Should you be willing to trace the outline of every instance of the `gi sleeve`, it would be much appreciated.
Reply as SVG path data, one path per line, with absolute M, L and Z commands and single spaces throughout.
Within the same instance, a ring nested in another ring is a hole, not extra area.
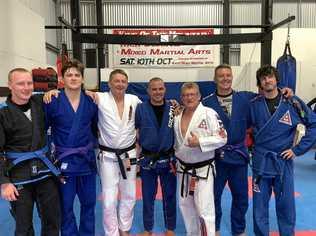
M 141 117 L 140 112 L 141 108 L 139 103 L 136 108 L 135 115 L 135 128 L 138 129 L 140 128 Z
M 224 128 L 223 124 L 218 115 L 214 110 L 208 110 L 206 113 L 207 125 L 208 131 L 206 136 L 200 137 L 199 138 L 200 147 L 202 152 L 214 151 L 214 150 L 223 146 L 227 143 L 227 134 L 225 129 Z
M 10 181 L 8 177 L 6 176 L 6 172 L 7 162 L 5 158 L 4 152 L 5 152 L 4 148 L 6 140 L 5 137 L 5 133 L 3 125 L 3 121 L 0 117 L 1 124 L 0 122 L 0 185 L 5 183 L 9 183 Z
M 302 120 L 306 128 L 306 131 L 305 136 L 303 136 L 301 140 L 297 145 L 292 148 L 292 150 L 295 154 L 297 156 L 301 155 L 308 151 L 316 142 L 316 113 L 315 113 L 302 101 L 296 97 L 297 100 L 299 101 L 301 106 L 304 113 L 304 117 Z
M 316 98 L 312 99 L 309 103 L 308 101 L 307 106 L 311 108 L 312 110 L 312 106 L 316 103 Z M 316 104 L 314 107 L 314 112 L 316 112 Z
M 48 129 L 51 125 L 51 113 L 49 107 L 51 105 L 43 103 L 43 108 L 45 115 L 45 129 L 48 130 Z
M 137 96 L 137 104 L 143 103 L 142 102 Z
M 97 105 L 93 103 L 93 113 L 92 122 L 91 126 L 92 132 L 95 138 L 98 138 L 98 109 Z
M 251 115 L 250 106 L 251 100 L 255 98 L 258 94 L 253 92 L 247 92 L 249 91 L 245 92 L 245 96 L 247 101 L 246 100 L 247 104 L 247 112 L 246 116 L 247 124 L 247 129 L 251 127 Z

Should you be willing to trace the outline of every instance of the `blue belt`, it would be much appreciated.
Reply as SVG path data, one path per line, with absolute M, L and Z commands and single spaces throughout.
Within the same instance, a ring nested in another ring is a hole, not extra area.
M 266 150 L 258 150 L 258 148 L 254 150 L 254 159 L 258 153 L 261 157 L 261 162 L 259 162 L 259 165 L 253 165 L 254 177 L 254 183 L 258 186 L 260 182 L 262 177 L 272 177 L 279 176 L 280 178 L 281 184 L 283 184 L 284 171 L 285 165 L 285 161 L 280 158 L 278 153 L 272 151 Z M 267 165 L 270 163 L 268 163 L 269 159 L 271 164 L 272 161 L 273 166 L 269 166 L 275 170 L 266 170 Z M 283 191 L 282 189 L 281 194 Z M 259 191 L 261 190 L 256 190 Z
M 259 150 L 255 149 L 254 154 L 259 153 L 260 156 L 262 156 L 261 163 L 260 161 L 259 166 L 256 167 L 255 170 L 259 176 L 271 176 L 280 175 L 281 177 L 283 176 L 284 166 L 284 161 L 280 159 L 278 153 L 271 151 L 267 151 L 263 152 Z M 269 159 L 272 161 L 273 165 L 273 167 L 275 171 L 271 171 L 267 170 L 266 169 L 268 163 L 267 163 Z
M 10 170 L 20 163 L 28 160 L 37 159 L 41 160 L 46 166 L 48 170 L 39 171 L 37 172 L 38 174 L 43 173 L 48 173 L 50 172 L 57 177 L 58 177 L 62 174 L 61 173 L 52 163 L 46 156 L 46 154 L 48 150 L 48 145 L 43 148 L 32 152 L 6 152 L 6 155 L 7 159 L 11 160 L 12 165 L 10 169 Z M 41 180 L 50 176 L 50 174 L 46 174 L 46 175 L 36 178 L 28 180 L 13 183 L 13 184 L 18 185 L 30 183 L 35 182 Z

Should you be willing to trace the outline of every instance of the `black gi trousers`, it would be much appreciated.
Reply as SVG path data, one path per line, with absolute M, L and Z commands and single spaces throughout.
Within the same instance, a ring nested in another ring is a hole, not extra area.
M 58 188 L 56 181 L 51 177 L 40 181 L 23 185 L 23 187 L 18 188 L 19 195 L 16 201 L 11 201 L 11 212 L 16 221 L 16 225 L 15 236 L 33 236 L 35 235 L 33 227 L 33 213 L 34 203 L 36 204 L 37 208 L 41 221 L 41 236 L 58 236 L 60 228 L 60 200 Z

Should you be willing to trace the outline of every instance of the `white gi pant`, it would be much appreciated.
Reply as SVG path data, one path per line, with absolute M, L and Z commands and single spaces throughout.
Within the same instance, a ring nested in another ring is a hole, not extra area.
M 196 169 L 196 174 L 203 177 L 207 175 L 208 167 L 209 169 L 209 174 L 207 179 L 200 179 L 196 181 L 194 195 L 186 195 L 185 190 L 183 198 L 181 195 L 182 173 L 177 173 L 178 179 L 179 206 L 179 207 L 183 217 L 186 230 L 188 236 L 215 236 L 215 214 L 214 195 L 213 191 L 214 187 L 214 180 L 212 170 L 212 168 L 208 166 Z M 184 189 L 188 188 L 186 184 L 190 185 L 191 175 L 189 175 L 189 179 L 188 183 L 186 181 L 186 176 L 183 177 L 185 178 L 184 185 Z M 207 235 L 200 233 L 205 230 Z M 200 229 L 205 227 L 203 231 Z
M 131 165 L 131 170 L 126 172 L 127 179 L 123 179 L 120 170 L 119 165 L 116 159 L 106 157 L 102 151 L 99 156 L 98 165 L 99 173 L 101 181 L 102 191 L 103 217 L 103 226 L 105 235 L 110 236 L 119 236 L 119 229 L 122 231 L 129 231 L 132 225 L 134 213 L 134 207 L 136 203 L 136 165 Z M 120 195 L 120 201 L 118 205 L 118 195 Z

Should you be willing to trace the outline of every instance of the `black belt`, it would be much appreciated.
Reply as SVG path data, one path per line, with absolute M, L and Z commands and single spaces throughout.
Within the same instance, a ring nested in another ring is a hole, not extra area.
M 172 148 L 166 151 L 154 152 L 149 151 L 143 148 L 142 147 L 141 157 L 142 159 L 142 157 L 151 159 L 150 162 L 150 167 L 155 167 L 157 161 L 161 160 L 165 160 L 169 159 L 174 156 L 174 149 Z
M 194 163 L 188 163 L 181 161 L 183 160 L 177 159 L 184 168 L 181 167 L 181 168 L 183 172 L 182 172 L 181 191 L 181 197 L 185 196 L 184 195 L 184 179 L 186 176 L 186 197 L 188 193 L 188 178 L 190 174 L 193 178 L 202 179 L 207 179 L 209 174 L 209 170 L 208 169 L 207 176 L 204 178 L 196 175 L 196 169 L 198 169 L 207 166 L 211 166 L 212 170 L 213 177 L 215 177 L 214 170 L 214 164 L 213 166 L 214 159 L 212 159 L 205 161 Z M 193 195 L 194 191 L 190 191 L 189 195 Z M 192 170 L 192 174 L 191 174 L 187 171 Z
M 136 158 L 129 159 L 128 151 L 132 150 L 136 147 L 136 143 L 135 143 L 130 146 L 126 148 L 122 149 L 117 149 L 104 146 L 100 145 L 99 146 L 100 150 L 108 152 L 115 153 L 115 154 L 117 158 L 121 174 L 122 174 L 123 179 L 127 179 L 127 178 L 123 161 L 120 156 L 123 154 L 125 154 L 125 158 L 130 160 L 131 165 L 133 165 L 137 163 L 137 162 Z

